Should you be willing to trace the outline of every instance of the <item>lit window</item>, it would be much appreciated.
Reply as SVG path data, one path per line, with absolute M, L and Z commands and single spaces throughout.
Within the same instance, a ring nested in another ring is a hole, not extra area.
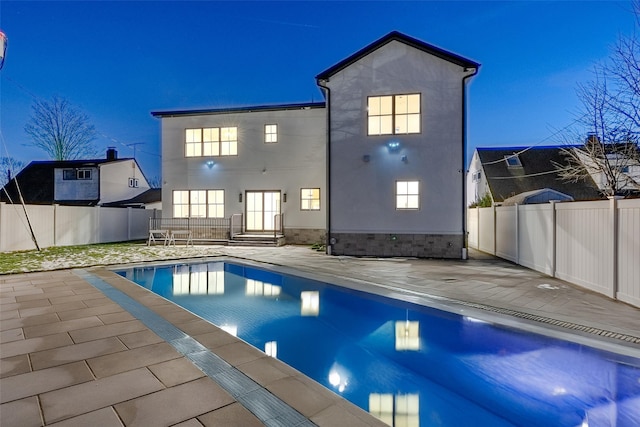
M 269 124 L 265 125 L 265 143 L 277 143 L 278 141 L 277 129 L 277 125 L 275 124 Z
M 301 191 L 301 210 L 320 210 L 320 188 L 302 188 Z
M 421 129 L 420 119 L 421 115 L 421 94 L 407 94 L 405 95 L 395 95 L 368 97 L 367 113 L 368 117 L 368 135 L 410 134 L 416 133 L 420 133 Z
M 173 190 L 173 217 L 178 218 L 185 218 L 189 216 L 189 191 L 177 190 Z
M 519 155 L 515 153 L 512 155 L 508 156 L 504 156 L 505 160 L 506 163 L 508 168 L 515 168 L 522 167 L 522 164 L 518 156 Z
M 396 209 L 419 209 L 419 181 L 396 181 Z
M 220 128 L 209 128 L 185 129 L 185 157 L 191 157 L 214 156 L 226 156 L 237 155 L 237 138 L 238 134 L 237 127 L 224 127 Z
M 173 217 L 178 218 L 195 217 L 220 218 L 224 218 L 224 190 L 173 190 Z

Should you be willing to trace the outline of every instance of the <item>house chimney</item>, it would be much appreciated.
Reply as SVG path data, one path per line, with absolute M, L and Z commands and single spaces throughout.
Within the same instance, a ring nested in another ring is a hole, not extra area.
M 116 160 L 117 158 L 117 152 L 115 148 L 116 147 L 108 147 L 107 151 L 106 152 L 106 159 L 109 160 Z
M 599 144 L 601 142 L 600 141 L 596 133 L 594 132 L 589 132 L 586 139 L 585 144 L 586 145 L 590 146 Z

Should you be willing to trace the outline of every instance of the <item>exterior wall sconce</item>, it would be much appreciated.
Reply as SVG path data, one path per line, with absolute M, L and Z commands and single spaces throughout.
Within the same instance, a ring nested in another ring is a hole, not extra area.
M 404 155 L 401 157 L 401 161 L 405 163 L 408 163 L 408 159 L 406 155 Z
M 386 144 L 389 151 L 390 152 L 394 153 L 399 151 L 400 149 L 400 142 L 396 140 L 391 140 L 393 141 L 390 141 Z
M 239 201 L 241 204 L 243 200 L 243 196 L 242 193 L 239 193 Z
M 287 201 L 287 193 L 284 193 L 283 196 L 283 202 L 286 203 Z
M 363 155 L 362 160 L 363 162 L 368 163 L 370 160 L 370 155 L 366 154 L 367 155 Z
M 215 165 L 215 162 L 211 160 L 210 160 L 206 162 L 207 167 L 210 169 Z

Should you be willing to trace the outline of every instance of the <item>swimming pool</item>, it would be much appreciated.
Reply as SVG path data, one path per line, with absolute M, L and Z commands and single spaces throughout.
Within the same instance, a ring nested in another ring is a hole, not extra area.
M 289 275 L 238 264 L 219 262 L 150 266 L 117 270 L 120 274 L 187 309 L 290 365 L 391 425 L 494 426 L 640 426 L 640 359 L 491 323 L 476 318 Z

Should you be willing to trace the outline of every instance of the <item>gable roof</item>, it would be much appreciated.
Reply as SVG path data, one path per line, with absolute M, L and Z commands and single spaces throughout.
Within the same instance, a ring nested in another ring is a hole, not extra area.
M 529 191 L 547 188 L 566 194 L 577 200 L 593 200 L 603 198 L 592 178 L 581 180 L 575 183 L 562 181 L 552 162 L 562 164 L 567 162 L 560 150 L 568 148 L 564 146 L 541 146 L 532 148 L 524 147 L 503 147 L 481 148 L 476 149 L 489 188 L 494 202 L 499 203 L 510 197 Z M 509 167 L 504 159 L 518 152 L 518 157 L 521 163 L 521 167 Z
M 148 204 L 154 203 L 161 202 L 161 188 L 150 188 L 150 189 L 130 199 L 126 200 L 112 202 L 103 204 L 102 206 L 107 207 L 143 207 Z
M 476 68 L 481 67 L 479 63 L 473 61 L 453 53 L 411 37 L 397 31 L 393 31 L 372 43 L 317 75 L 316 79 L 321 80 L 325 80 L 340 71 L 346 68 L 372 52 L 393 41 L 398 41 L 422 51 L 465 68 Z
M 59 169 L 77 169 L 94 167 L 98 167 L 102 164 L 133 160 L 132 158 L 121 158 L 117 159 L 100 159 L 78 160 L 54 161 L 32 161 L 25 167 L 0 190 L 0 201 L 20 203 L 19 196 L 16 185 L 17 180 L 25 203 L 32 204 L 51 204 L 55 202 L 63 202 L 70 205 L 80 205 L 84 206 L 97 204 L 99 199 L 63 201 L 54 199 L 54 170 Z

